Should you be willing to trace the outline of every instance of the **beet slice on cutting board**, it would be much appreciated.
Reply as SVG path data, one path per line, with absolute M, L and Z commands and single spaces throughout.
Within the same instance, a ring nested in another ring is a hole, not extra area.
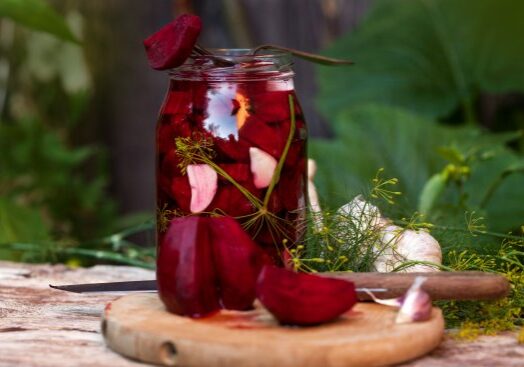
M 252 308 L 255 297 L 255 288 L 258 276 L 265 262 L 267 261 L 262 250 L 258 247 L 235 219 L 231 217 L 218 217 L 209 219 L 211 239 L 213 250 L 213 256 L 217 274 L 220 293 L 220 297 L 222 306 L 227 309 L 238 310 L 248 310 Z
M 256 291 L 258 300 L 283 324 L 308 326 L 328 322 L 333 320 L 350 309 L 357 301 L 354 283 L 345 280 L 323 277 L 311 274 L 299 273 L 283 268 L 272 266 L 264 266 L 258 278 Z
M 220 309 L 218 289 L 216 285 L 217 277 L 212 259 L 209 233 L 207 229 L 207 218 L 195 217 L 182 217 L 173 219 L 159 248 L 157 260 L 157 281 L 160 298 L 169 311 L 181 315 L 196 317 L 202 317 L 210 314 Z
M 178 17 L 172 22 L 168 24 L 149 37 L 143 42 L 145 47 L 149 63 L 152 68 L 158 70 L 163 70 L 176 67 L 182 65 L 190 55 L 202 28 L 202 22 L 198 16 L 187 14 L 183 14 Z
M 169 311 L 181 315 L 193 317 L 201 317 L 223 308 L 235 310 L 247 310 L 252 308 L 256 295 L 256 285 L 259 274 L 263 266 L 272 263 L 268 256 L 258 247 L 233 217 L 218 217 L 214 218 L 193 216 L 173 219 L 161 243 L 157 259 L 157 279 L 160 297 Z

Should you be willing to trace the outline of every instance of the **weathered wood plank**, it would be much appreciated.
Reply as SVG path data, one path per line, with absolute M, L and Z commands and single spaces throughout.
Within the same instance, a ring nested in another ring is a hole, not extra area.
M 48 287 L 48 283 L 59 284 L 150 279 L 154 277 L 154 272 L 131 267 L 107 266 L 96 266 L 92 268 L 71 270 L 62 265 L 31 265 L 0 262 L 0 367 L 15 366 L 69 367 L 74 366 L 105 366 L 126 367 L 144 365 L 124 358 L 112 352 L 105 346 L 99 330 L 100 324 L 100 315 L 106 303 L 117 297 L 113 295 L 82 295 L 53 290 Z M 439 348 L 431 354 L 423 358 L 404 365 L 410 367 L 503 366 L 521 366 L 524 359 L 524 346 L 518 344 L 514 333 L 506 333 L 497 336 L 480 338 L 473 342 L 459 342 L 447 337 Z

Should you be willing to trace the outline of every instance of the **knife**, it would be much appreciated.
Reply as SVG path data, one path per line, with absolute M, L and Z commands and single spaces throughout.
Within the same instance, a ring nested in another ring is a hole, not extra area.
M 490 300 L 502 298 L 508 295 L 510 290 L 509 282 L 504 276 L 490 273 L 471 271 L 463 272 L 401 273 L 380 273 L 376 272 L 360 273 L 351 273 L 345 272 L 320 274 L 325 276 L 345 279 L 354 282 L 360 300 L 370 300 L 369 296 L 364 290 L 380 293 L 380 298 L 392 298 L 402 296 L 413 282 L 416 276 L 425 276 L 427 280 L 422 287 L 430 295 L 433 300 Z M 65 285 L 58 286 L 50 284 L 51 288 L 78 293 L 113 292 L 157 292 L 156 280 L 145 280 L 143 281 L 131 281 L 104 283 L 96 283 Z
M 50 284 L 49 286 L 54 289 L 77 293 L 116 293 L 139 292 L 156 292 L 158 289 L 156 280 L 144 280 L 140 281 L 127 281 L 115 282 L 93 283 L 80 284 L 62 285 L 59 286 Z M 368 291 L 373 293 L 378 292 L 378 293 L 388 291 L 384 288 L 357 288 L 356 292 L 364 292 Z

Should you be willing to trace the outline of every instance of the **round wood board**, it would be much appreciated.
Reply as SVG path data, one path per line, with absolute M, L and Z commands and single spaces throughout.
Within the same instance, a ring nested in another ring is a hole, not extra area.
M 248 312 L 223 311 L 213 316 L 202 319 L 192 319 L 168 313 L 156 294 L 132 294 L 120 298 L 107 305 L 102 320 L 102 331 L 108 347 L 121 354 L 145 362 L 171 366 L 250 367 L 322 366 L 326 367 L 345 366 L 385 366 L 409 360 L 426 354 L 440 344 L 444 329 L 444 323 L 440 309 L 434 307 L 431 319 L 425 322 L 406 324 L 395 324 L 396 310 L 389 307 L 370 303 L 359 303 L 350 311 L 336 321 L 318 326 L 301 328 L 279 326 L 273 317 L 260 307 Z

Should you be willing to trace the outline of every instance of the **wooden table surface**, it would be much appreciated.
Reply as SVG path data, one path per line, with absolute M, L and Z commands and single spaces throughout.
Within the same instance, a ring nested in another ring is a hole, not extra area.
M 0 366 L 46 366 L 55 367 L 86 366 L 110 366 L 115 367 L 146 366 L 117 355 L 105 347 L 104 343 L 99 331 L 100 322 L 99 317 L 106 303 L 117 297 L 113 295 L 82 295 L 53 290 L 48 287 L 49 283 L 58 284 L 153 279 L 154 272 L 131 267 L 113 266 L 97 266 L 85 269 L 69 269 L 62 265 L 34 265 L 0 262 Z M 406 367 L 512 366 L 524 366 L 524 345 L 517 344 L 516 333 L 505 333 L 497 336 L 482 337 L 473 342 L 464 342 L 446 338 L 438 349 L 428 356 L 402 365 Z

